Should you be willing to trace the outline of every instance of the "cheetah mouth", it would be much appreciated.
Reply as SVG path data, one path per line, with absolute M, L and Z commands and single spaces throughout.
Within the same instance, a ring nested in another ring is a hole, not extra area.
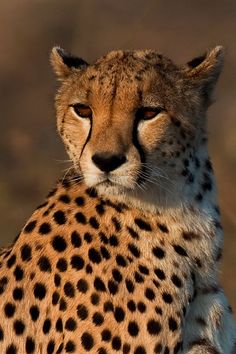
M 96 185 L 96 187 L 99 187 L 107 189 L 112 189 L 113 191 L 116 189 L 120 191 L 121 190 L 132 190 L 133 188 L 134 187 L 126 184 L 127 183 L 122 183 L 122 180 L 119 180 L 119 178 L 112 178 L 112 176 L 107 176 L 102 179 L 102 180 L 97 182 Z

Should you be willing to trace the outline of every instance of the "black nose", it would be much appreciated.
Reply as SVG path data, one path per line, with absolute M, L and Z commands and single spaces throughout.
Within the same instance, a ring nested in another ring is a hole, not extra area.
M 126 162 L 126 158 L 125 155 L 119 154 L 121 155 L 113 155 L 109 153 L 103 152 L 105 153 L 99 153 L 95 154 L 92 156 L 92 160 L 99 169 L 104 172 L 108 172 L 112 171 L 116 169 L 124 163 Z

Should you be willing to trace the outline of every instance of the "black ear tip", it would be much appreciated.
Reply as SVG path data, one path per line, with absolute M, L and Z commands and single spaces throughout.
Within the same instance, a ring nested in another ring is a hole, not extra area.
M 62 48 L 58 46 L 57 46 L 53 48 L 52 52 L 53 52 L 60 56 L 60 57 L 65 65 L 70 68 L 81 68 L 82 66 L 86 66 L 88 65 L 86 61 L 71 54 Z

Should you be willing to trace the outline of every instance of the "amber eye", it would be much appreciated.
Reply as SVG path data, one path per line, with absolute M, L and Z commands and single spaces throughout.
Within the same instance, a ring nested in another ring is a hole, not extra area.
M 71 105 L 72 106 L 74 110 L 77 115 L 83 118 L 91 118 L 92 116 L 92 111 L 90 107 L 83 104 L 78 104 L 80 103 Z
M 150 120 L 154 118 L 159 114 L 166 110 L 162 107 L 143 107 L 139 109 L 137 113 L 139 119 L 142 120 Z

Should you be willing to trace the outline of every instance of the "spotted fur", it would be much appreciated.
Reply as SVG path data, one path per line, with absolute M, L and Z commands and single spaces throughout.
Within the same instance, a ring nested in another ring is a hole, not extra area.
M 0 253 L 0 352 L 4 354 L 40 353 L 147 354 L 155 353 L 172 354 L 235 354 L 236 333 L 231 309 L 220 285 L 218 275 L 222 249 L 223 237 L 212 166 L 208 155 L 206 125 L 206 111 L 211 102 L 213 89 L 221 70 L 223 51 L 220 46 L 183 67 L 178 67 L 168 59 L 153 51 L 114 51 L 90 65 L 58 48 L 52 50 L 52 63 L 61 83 L 56 100 L 58 128 L 74 166 L 30 217 L 14 244 Z

